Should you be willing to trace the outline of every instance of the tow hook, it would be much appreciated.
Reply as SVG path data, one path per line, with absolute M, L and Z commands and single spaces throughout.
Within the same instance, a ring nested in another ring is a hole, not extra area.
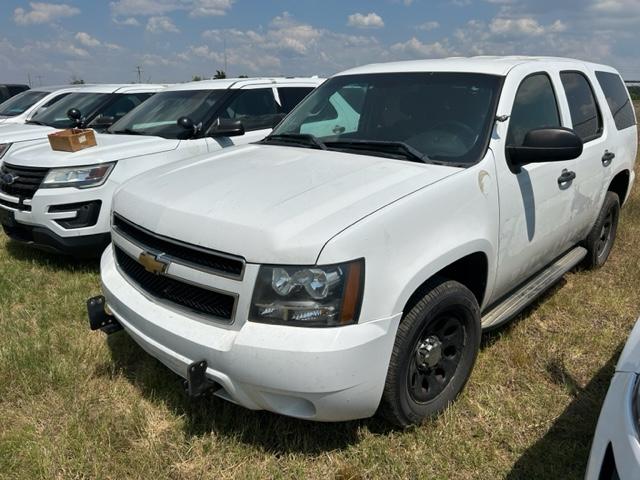
M 111 334 L 123 329 L 122 326 L 111 313 L 108 313 L 108 309 L 104 296 L 96 296 L 87 300 L 87 312 L 88 310 L 89 323 L 91 330 L 100 330 L 107 334 Z
M 194 397 L 200 397 L 209 390 L 219 387 L 217 383 L 207 379 L 206 374 L 207 367 L 208 365 L 206 360 L 203 360 L 194 362 L 189 365 L 187 371 L 187 378 L 185 381 L 185 389 L 189 396 Z

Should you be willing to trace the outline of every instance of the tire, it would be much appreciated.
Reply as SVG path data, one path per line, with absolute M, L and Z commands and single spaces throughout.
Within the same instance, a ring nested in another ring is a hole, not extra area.
M 460 283 L 442 278 L 435 278 L 430 283 L 426 294 L 402 319 L 396 336 L 379 411 L 388 421 L 402 428 L 421 423 L 425 418 L 436 416 L 455 400 L 466 384 L 478 354 L 481 337 L 480 310 L 476 299 L 472 292 Z
M 618 196 L 615 192 L 608 191 L 605 197 L 604 203 L 593 227 L 583 243 L 583 245 L 587 250 L 587 254 L 583 262 L 584 269 L 597 269 L 604 265 L 608 258 L 614 244 L 617 230 L 620 208 L 620 201 Z

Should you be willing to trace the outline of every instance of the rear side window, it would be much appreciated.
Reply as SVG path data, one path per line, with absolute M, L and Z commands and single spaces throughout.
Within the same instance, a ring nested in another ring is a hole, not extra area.
M 561 126 L 555 93 L 549 77 L 543 73 L 538 73 L 525 78 L 520 85 L 516 94 L 511 114 L 507 139 L 507 146 L 522 146 L 526 133 L 531 130 L 536 129 Z
M 608 104 L 618 130 L 622 130 L 635 125 L 635 121 L 633 109 L 628 91 L 626 88 L 619 75 L 612 73 L 599 71 L 595 73 L 598 81 L 604 92 Z
M 602 132 L 602 118 L 591 87 L 590 83 L 582 73 L 578 72 L 561 72 L 560 77 L 565 91 L 569 106 L 574 131 L 585 143 L 599 137 Z
M 61 100 L 71 93 L 72 92 L 68 92 L 57 96 L 51 99 L 44 104 L 40 107 L 42 109 L 47 108 L 54 104 L 60 100 Z
M 278 93 L 280 98 L 282 110 L 283 113 L 288 113 L 304 98 L 313 90 L 313 88 L 291 87 L 284 87 L 282 88 L 278 88 Z

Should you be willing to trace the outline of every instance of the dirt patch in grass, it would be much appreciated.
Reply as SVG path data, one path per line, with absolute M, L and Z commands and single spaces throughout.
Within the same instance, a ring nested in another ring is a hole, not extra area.
M 476 367 L 463 397 L 442 416 L 408 432 L 394 431 L 378 419 L 338 424 L 317 424 L 293 420 L 264 412 L 252 412 L 217 399 L 190 400 L 184 397 L 179 379 L 120 333 L 108 338 L 88 331 L 84 308 L 84 299 L 100 291 L 97 263 L 76 263 L 15 245 L 0 237 L 0 478 L 318 478 L 354 479 L 375 478 L 582 478 L 595 425 L 618 355 L 640 311 L 640 273 L 638 250 L 640 243 L 640 190 L 636 187 L 622 214 L 617 243 L 606 267 L 594 272 L 579 271 L 568 274 L 563 281 L 504 329 L 485 337 Z

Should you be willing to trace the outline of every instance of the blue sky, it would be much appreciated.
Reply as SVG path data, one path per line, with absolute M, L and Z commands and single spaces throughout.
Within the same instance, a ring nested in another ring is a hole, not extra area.
M 91 82 L 125 82 L 137 80 L 136 66 L 142 66 L 143 80 L 157 82 L 188 81 L 193 75 L 210 76 L 224 67 L 226 46 L 227 72 L 231 75 L 329 75 L 356 65 L 382 61 L 464 55 L 536 54 L 570 56 L 610 64 L 618 68 L 626 79 L 640 79 L 640 0 L 380 0 L 376 1 L 300 0 L 176 0 L 33 1 L 3 0 L 0 9 L 0 82 L 25 82 L 30 74 L 33 85 L 67 83 L 72 77 Z

